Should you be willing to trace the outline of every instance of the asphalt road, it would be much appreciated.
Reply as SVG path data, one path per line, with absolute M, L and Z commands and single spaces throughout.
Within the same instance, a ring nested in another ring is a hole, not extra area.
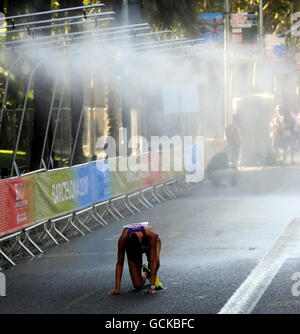
M 291 222 L 300 213 L 300 166 L 291 166 L 261 169 L 242 169 L 238 186 L 224 186 L 216 188 L 209 184 L 200 185 L 182 196 L 157 205 L 152 209 L 102 228 L 98 228 L 84 237 L 72 237 L 71 242 L 48 248 L 45 254 L 30 261 L 26 260 L 14 267 L 4 271 L 7 282 L 7 297 L 0 297 L 0 313 L 44 313 L 157 314 L 181 314 L 218 313 L 240 287 Z M 156 295 L 150 296 L 146 294 L 146 290 L 136 291 L 132 288 L 127 265 L 124 269 L 120 296 L 107 296 L 107 292 L 114 287 L 114 274 L 118 239 L 123 227 L 126 223 L 148 221 L 159 234 L 162 240 L 161 263 L 159 275 L 165 288 Z M 300 297 L 293 296 L 291 291 L 293 283 L 291 276 L 300 269 L 299 239 L 295 238 L 292 251 L 266 287 L 251 313 L 300 313 Z

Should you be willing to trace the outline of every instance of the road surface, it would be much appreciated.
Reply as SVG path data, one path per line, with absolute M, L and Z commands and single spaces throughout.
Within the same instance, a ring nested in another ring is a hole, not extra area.
M 150 314 L 174 314 L 225 313 L 229 311 L 233 313 L 300 313 L 300 297 L 293 296 L 292 291 L 293 286 L 292 275 L 300 270 L 300 241 L 297 221 L 293 220 L 300 214 L 300 165 L 293 166 L 266 168 L 246 168 L 241 170 L 239 184 L 235 186 L 223 186 L 216 188 L 209 184 L 201 184 L 178 198 L 157 205 L 152 209 L 111 224 L 107 227 L 94 229 L 93 233 L 83 236 L 72 237 L 71 242 L 48 248 L 45 254 L 30 261 L 25 259 L 15 267 L 4 270 L 7 282 L 7 297 L 0 297 L 0 313 L 49 313 Z M 127 223 L 148 221 L 159 234 L 162 240 L 161 263 L 159 274 L 165 289 L 153 296 L 146 295 L 146 290 L 135 291 L 132 287 L 127 266 L 125 263 L 120 296 L 107 296 L 107 292 L 114 287 L 114 275 L 118 238 L 123 226 Z

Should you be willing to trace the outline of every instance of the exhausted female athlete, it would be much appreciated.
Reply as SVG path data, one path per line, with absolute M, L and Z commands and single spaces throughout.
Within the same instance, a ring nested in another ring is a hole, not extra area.
M 128 265 L 131 278 L 134 288 L 141 289 L 145 283 L 146 279 L 149 279 L 150 283 L 150 289 L 146 292 L 149 294 L 156 294 L 158 290 L 164 288 L 158 278 L 157 272 L 160 265 L 160 259 L 161 241 L 158 235 L 152 231 L 152 227 L 148 226 L 148 223 L 141 223 L 139 224 L 132 224 L 125 226 L 118 242 L 118 256 L 115 274 L 115 282 L 116 284 L 115 289 L 108 292 L 109 295 L 115 295 L 120 293 L 120 287 L 123 269 L 125 253 L 126 252 L 128 261 Z M 147 254 L 148 266 L 142 264 L 143 253 Z

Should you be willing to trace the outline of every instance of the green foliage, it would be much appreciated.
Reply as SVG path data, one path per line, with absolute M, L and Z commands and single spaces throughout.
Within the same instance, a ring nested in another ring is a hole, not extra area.
M 205 13 L 210 12 L 223 12 L 224 10 L 224 0 L 206 0 L 198 1 L 200 0 L 196 1 L 196 8 L 197 14 Z
M 191 0 L 183 0 L 179 1 L 173 0 L 142 0 L 143 10 L 143 14 L 147 22 L 153 26 L 155 30 L 163 30 L 168 29 L 172 30 L 174 37 L 192 37 L 197 36 L 198 32 L 197 16 L 197 12 L 196 7 L 197 1 Z
M 5 106 L 8 109 L 16 109 L 22 107 L 24 101 L 25 95 L 25 81 L 27 76 L 25 72 L 20 71 L 17 76 L 11 74 L 9 80 L 9 85 L 7 98 Z M 5 83 L 7 79 L 8 71 L 11 64 L 9 56 L 5 57 L 0 57 L 0 91 L 1 97 L 3 97 L 5 88 Z M 33 92 L 31 91 L 28 97 L 28 107 L 32 107 L 33 96 Z

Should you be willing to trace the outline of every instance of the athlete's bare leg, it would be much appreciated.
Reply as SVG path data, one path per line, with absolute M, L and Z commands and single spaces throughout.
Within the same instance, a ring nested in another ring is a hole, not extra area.
M 141 289 L 145 283 L 146 279 L 146 275 L 143 273 L 142 272 L 142 261 L 135 262 L 130 260 L 128 260 L 128 265 L 132 283 L 135 289 Z

